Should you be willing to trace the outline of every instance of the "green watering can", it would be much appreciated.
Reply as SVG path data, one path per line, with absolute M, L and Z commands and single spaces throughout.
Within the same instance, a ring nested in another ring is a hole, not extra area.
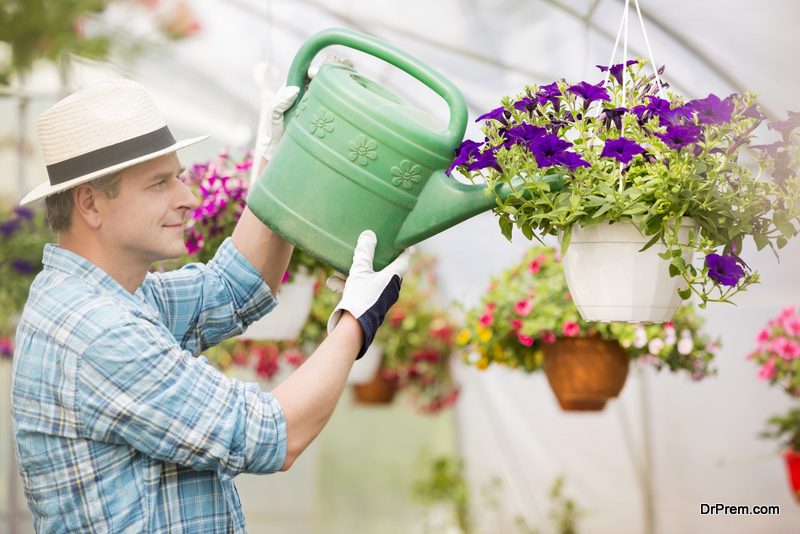
M 301 46 L 290 68 L 287 84 L 302 88 L 296 102 L 285 114 L 285 132 L 269 164 L 248 193 L 247 206 L 264 224 L 303 251 L 340 272 L 348 274 L 359 233 L 370 228 L 378 236 L 373 268 L 383 269 L 406 248 L 497 205 L 494 197 L 485 195 L 486 185 L 466 185 L 445 174 L 464 136 L 468 118 L 466 104 L 460 90 L 428 66 L 388 44 L 361 33 L 343 29 L 329 29 L 317 33 Z M 306 74 L 316 54 L 330 45 L 341 45 L 365 52 L 405 71 L 441 96 L 449 106 L 449 123 L 444 130 L 434 118 L 346 65 L 325 62 L 303 93 Z M 506 185 L 496 191 L 504 199 L 512 190 Z

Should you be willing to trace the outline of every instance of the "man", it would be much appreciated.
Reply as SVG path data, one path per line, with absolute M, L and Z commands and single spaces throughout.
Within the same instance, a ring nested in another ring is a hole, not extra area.
M 39 118 L 39 134 L 50 178 L 23 199 L 22 204 L 45 198 L 51 227 L 58 232 L 58 245 L 46 245 L 43 272 L 35 279 L 18 329 L 12 386 L 12 409 L 16 456 L 37 532 L 244 532 L 245 524 L 233 479 L 239 473 L 268 473 L 288 469 L 329 420 L 354 360 L 365 352 L 385 314 L 398 297 L 400 280 L 408 268 L 407 251 L 381 273 L 371 270 L 376 236 L 367 230 L 360 237 L 341 300 L 329 322 L 329 337 L 295 373 L 269 393 L 221 374 L 196 354 L 243 330 L 275 306 L 277 290 L 293 249 L 246 209 L 233 233 L 207 265 L 196 264 L 168 273 L 147 273 L 152 262 L 183 254 L 183 216 L 199 204 L 179 178 L 183 170 L 175 151 L 205 138 L 176 142 L 141 84 L 117 79 L 80 91 L 56 104 Z M 298 88 L 283 88 L 269 104 L 268 136 L 260 151 L 269 157 L 282 133 L 283 112 L 294 102 Z

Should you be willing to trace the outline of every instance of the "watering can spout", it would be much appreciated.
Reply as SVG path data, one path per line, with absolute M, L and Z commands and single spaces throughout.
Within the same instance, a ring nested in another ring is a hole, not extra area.
M 447 175 L 444 170 L 438 170 L 431 175 L 419 197 L 416 205 L 405 221 L 398 234 L 394 247 L 401 250 L 426 239 L 472 217 L 489 210 L 496 206 L 514 192 L 514 188 L 524 183 L 521 179 L 513 180 L 511 184 L 507 183 L 496 184 L 493 194 L 485 185 L 479 184 L 474 185 L 462 183 Z M 560 190 L 563 185 L 563 179 L 555 175 L 549 175 L 541 178 L 549 185 L 551 191 Z M 529 192 L 524 193 L 529 197 Z

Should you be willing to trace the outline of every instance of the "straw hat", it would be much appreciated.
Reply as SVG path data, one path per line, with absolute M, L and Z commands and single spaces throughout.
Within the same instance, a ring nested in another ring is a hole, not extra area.
M 77 92 L 60 101 L 43 113 L 38 120 L 39 137 L 49 178 L 24 197 L 20 204 L 25 205 L 75 186 L 175 151 L 209 138 L 205 136 L 180 141 L 175 140 L 151 98 L 140 83 L 128 80 L 115 79 L 102 82 Z

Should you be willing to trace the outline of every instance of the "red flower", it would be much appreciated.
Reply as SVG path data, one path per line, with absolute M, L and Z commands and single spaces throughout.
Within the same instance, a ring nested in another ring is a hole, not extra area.
M 529 337 L 520 332 L 518 335 L 518 339 L 521 344 L 528 347 L 533 345 L 534 341 L 533 337 Z
M 491 311 L 486 311 L 481 315 L 480 319 L 480 323 L 483 327 L 487 327 L 491 325 L 494 321 L 494 317 Z
M 533 305 L 530 300 L 526 300 L 518 301 L 514 306 L 514 312 L 523 317 L 528 315 L 533 309 Z
M 580 331 L 580 326 L 575 322 L 569 321 L 565 321 L 562 325 L 562 331 L 565 336 L 570 337 L 575 337 L 579 335 Z
M 555 343 L 556 339 L 556 338 L 555 334 L 551 331 L 542 331 L 541 333 L 540 331 L 540 336 L 543 342 L 546 343 L 550 344 Z

